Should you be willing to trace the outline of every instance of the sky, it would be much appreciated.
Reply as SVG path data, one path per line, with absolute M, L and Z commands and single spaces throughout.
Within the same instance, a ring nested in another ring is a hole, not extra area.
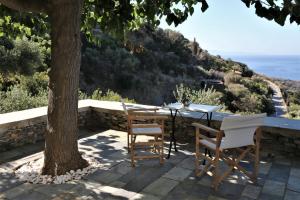
M 202 48 L 206 49 L 211 53 L 225 55 L 223 54 L 250 55 L 300 55 L 300 25 L 291 24 L 287 21 L 285 26 L 280 26 L 275 22 L 256 16 L 254 7 L 249 10 L 241 0 L 208 0 L 209 7 L 204 14 L 200 9 L 200 5 L 196 6 L 194 14 L 187 19 L 184 23 L 176 27 L 172 26 L 168 26 L 165 20 L 161 20 L 160 27 L 165 29 L 168 28 L 181 32 L 185 37 L 191 40 L 195 38 Z

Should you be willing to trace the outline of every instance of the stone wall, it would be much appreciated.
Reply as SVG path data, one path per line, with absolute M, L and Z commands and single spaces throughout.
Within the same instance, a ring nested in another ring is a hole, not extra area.
M 263 127 L 262 148 L 268 149 L 266 151 L 271 153 L 281 154 L 295 156 L 300 156 L 300 131 L 279 128 L 269 127 Z M 125 116 L 122 112 L 108 112 L 93 110 L 91 114 L 91 118 L 89 122 L 89 126 L 94 128 L 104 128 L 123 131 L 126 131 L 127 123 Z M 176 121 L 175 136 L 179 142 L 195 142 L 195 129 L 191 124 L 195 122 L 201 123 L 206 125 L 206 119 L 197 119 L 190 117 L 183 117 L 177 116 Z M 166 135 L 170 135 L 172 123 L 170 117 L 165 123 L 165 129 Z M 212 120 L 212 121 L 210 126 L 218 130 L 222 122 L 218 120 Z
M 35 143 L 38 141 L 44 140 L 44 137 L 46 129 L 46 118 L 45 116 L 41 116 L 41 117 L 29 120 L 17 122 L 5 126 L 0 128 L 0 152 L 6 151 L 15 147 L 21 146 L 25 144 L 30 144 Z M 79 127 L 82 128 L 86 127 L 88 122 L 90 118 L 91 112 L 90 110 L 86 110 L 88 111 L 83 111 L 79 112 Z
M 281 154 L 287 156 L 300 156 L 300 135 L 299 131 L 293 131 L 285 129 L 268 127 L 265 127 L 263 133 L 263 141 L 262 139 L 263 144 L 269 151 L 271 153 Z
M 43 140 L 46 128 L 46 110 L 37 109 L 39 113 L 34 116 L 30 116 L 31 110 L 24 114 L 12 115 L 10 120 L 5 120 L 8 114 L 0 115 L 0 152 L 8 150 L 25 144 L 32 143 Z M 127 120 L 121 107 L 118 102 L 105 102 L 85 100 L 83 105 L 79 108 L 79 127 L 93 130 L 110 129 L 126 131 L 127 125 Z M 288 155 L 288 154 L 300 156 L 300 128 L 298 128 L 298 121 L 294 121 L 285 119 L 268 118 L 267 126 L 263 128 L 263 135 L 262 146 L 270 151 L 284 153 L 284 155 Z M 181 142 L 194 142 L 195 129 L 190 125 L 195 122 L 206 124 L 205 116 L 204 119 L 199 119 L 199 116 L 194 116 L 188 113 L 176 117 L 176 138 Z M 218 113 L 213 116 L 211 124 L 212 127 L 218 129 L 220 126 L 222 119 L 222 114 Z M 169 118 L 165 124 L 167 136 L 171 131 L 171 119 Z M 168 110 L 163 112 L 159 114 L 170 116 Z M 28 117 L 20 117 L 28 114 Z M 22 119 L 15 119 L 19 117 Z

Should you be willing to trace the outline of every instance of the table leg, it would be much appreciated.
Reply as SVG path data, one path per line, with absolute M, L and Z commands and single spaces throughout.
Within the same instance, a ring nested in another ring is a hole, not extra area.
M 176 152 L 178 151 L 176 145 L 175 130 L 175 122 L 176 116 L 178 112 L 178 110 L 175 110 L 174 116 L 173 113 L 172 109 L 170 109 L 172 121 L 172 128 L 170 140 L 169 150 L 168 154 L 166 158 L 169 159 L 170 157 L 170 155 L 172 148 L 174 142 L 174 148 Z

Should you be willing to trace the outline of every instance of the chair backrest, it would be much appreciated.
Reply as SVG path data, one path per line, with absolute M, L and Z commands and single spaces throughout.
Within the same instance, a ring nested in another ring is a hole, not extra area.
M 128 111 L 126 107 L 126 105 L 123 98 L 121 98 L 121 100 L 122 106 L 126 115 L 128 115 Z
M 264 124 L 264 119 L 266 116 L 265 112 L 264 114 L 259 114 L 244 116 L 233 116 L 224 118 L 221 126 L 221 130 L 223 130 L 225 135 L 222 140 L 221 145 L 221 147 L 228 148 L 235 148 L 244 146 L 253 145 L 254 143 L 254 136 L 256 129 Z

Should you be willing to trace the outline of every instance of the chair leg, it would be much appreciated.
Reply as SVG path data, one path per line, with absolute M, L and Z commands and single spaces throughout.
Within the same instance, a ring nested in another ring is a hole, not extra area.
M 200 155 L 199 148 L 199 144 L 200 146 L 199 139 L 199 130 L 200 129 L 196 128 L 196 136 L 195 149 L 196 147 L 195 152 L 195 172 L 196 176 L 198 176 L 200 172 L 199 167 L 199 161 L 200 157 L 199 153 Z
M 260 143 L 262 132 L 261 128 L 259 128 L 256 132 L 256 136 L 255 140 L 256 138 L 254 149 L 255 147 L 255 156 L 254 169 L 253 176 L 255 180 L 254 179 L 255 183 L 257 181 L 257 177 L 259 172 L 259 168 L 260 152 Z
M 257 178 L 259 170 L 259 159 L 260 161 L 259 156 L 259 144 L 256 144 L 254 148 L 255 148 L 255 157 L 254 166 L 253 177 L 253 181 L 256 182 L 257 180 Z
M 154 153 L 156 153 L 160 154 L 160 145 L 155 144 L 154 147 L 153 151 L 154 149 Z M 153 141 L 157 142 L 158 140 L 158 136 L 155 136 L 155 140 Z
M 165 160 L 164 155 L 164 136 L 162 135 L 161 141 L 161 145 L 159 147 L 159 151 L 160 157 L 159 162 L 161 165 L 164 164 L 164 158 Z
M 134 167 L 135 167 L 135 163 L 134 156 L 135 152 L 134 151 L 135 144 L 135 140 L 133 136 L 131 135 L 130 139 L 131 138 L 130 152 L 131 154 L 131 166 Z
M 218 186 L 220 182 L 219 168 L 220 152 L 218 148 L 215 153 L 215 159 L 213 160 L 213 164 L 215 168 L 213 174 L 213 178 L 212 187 L 215 189 L 213 190 L 217 190 Z
M 128 153 L 130 153 L 130 140 L 129 142 L 130 139 L 129 132 L 127 132 L 127 145 Z

